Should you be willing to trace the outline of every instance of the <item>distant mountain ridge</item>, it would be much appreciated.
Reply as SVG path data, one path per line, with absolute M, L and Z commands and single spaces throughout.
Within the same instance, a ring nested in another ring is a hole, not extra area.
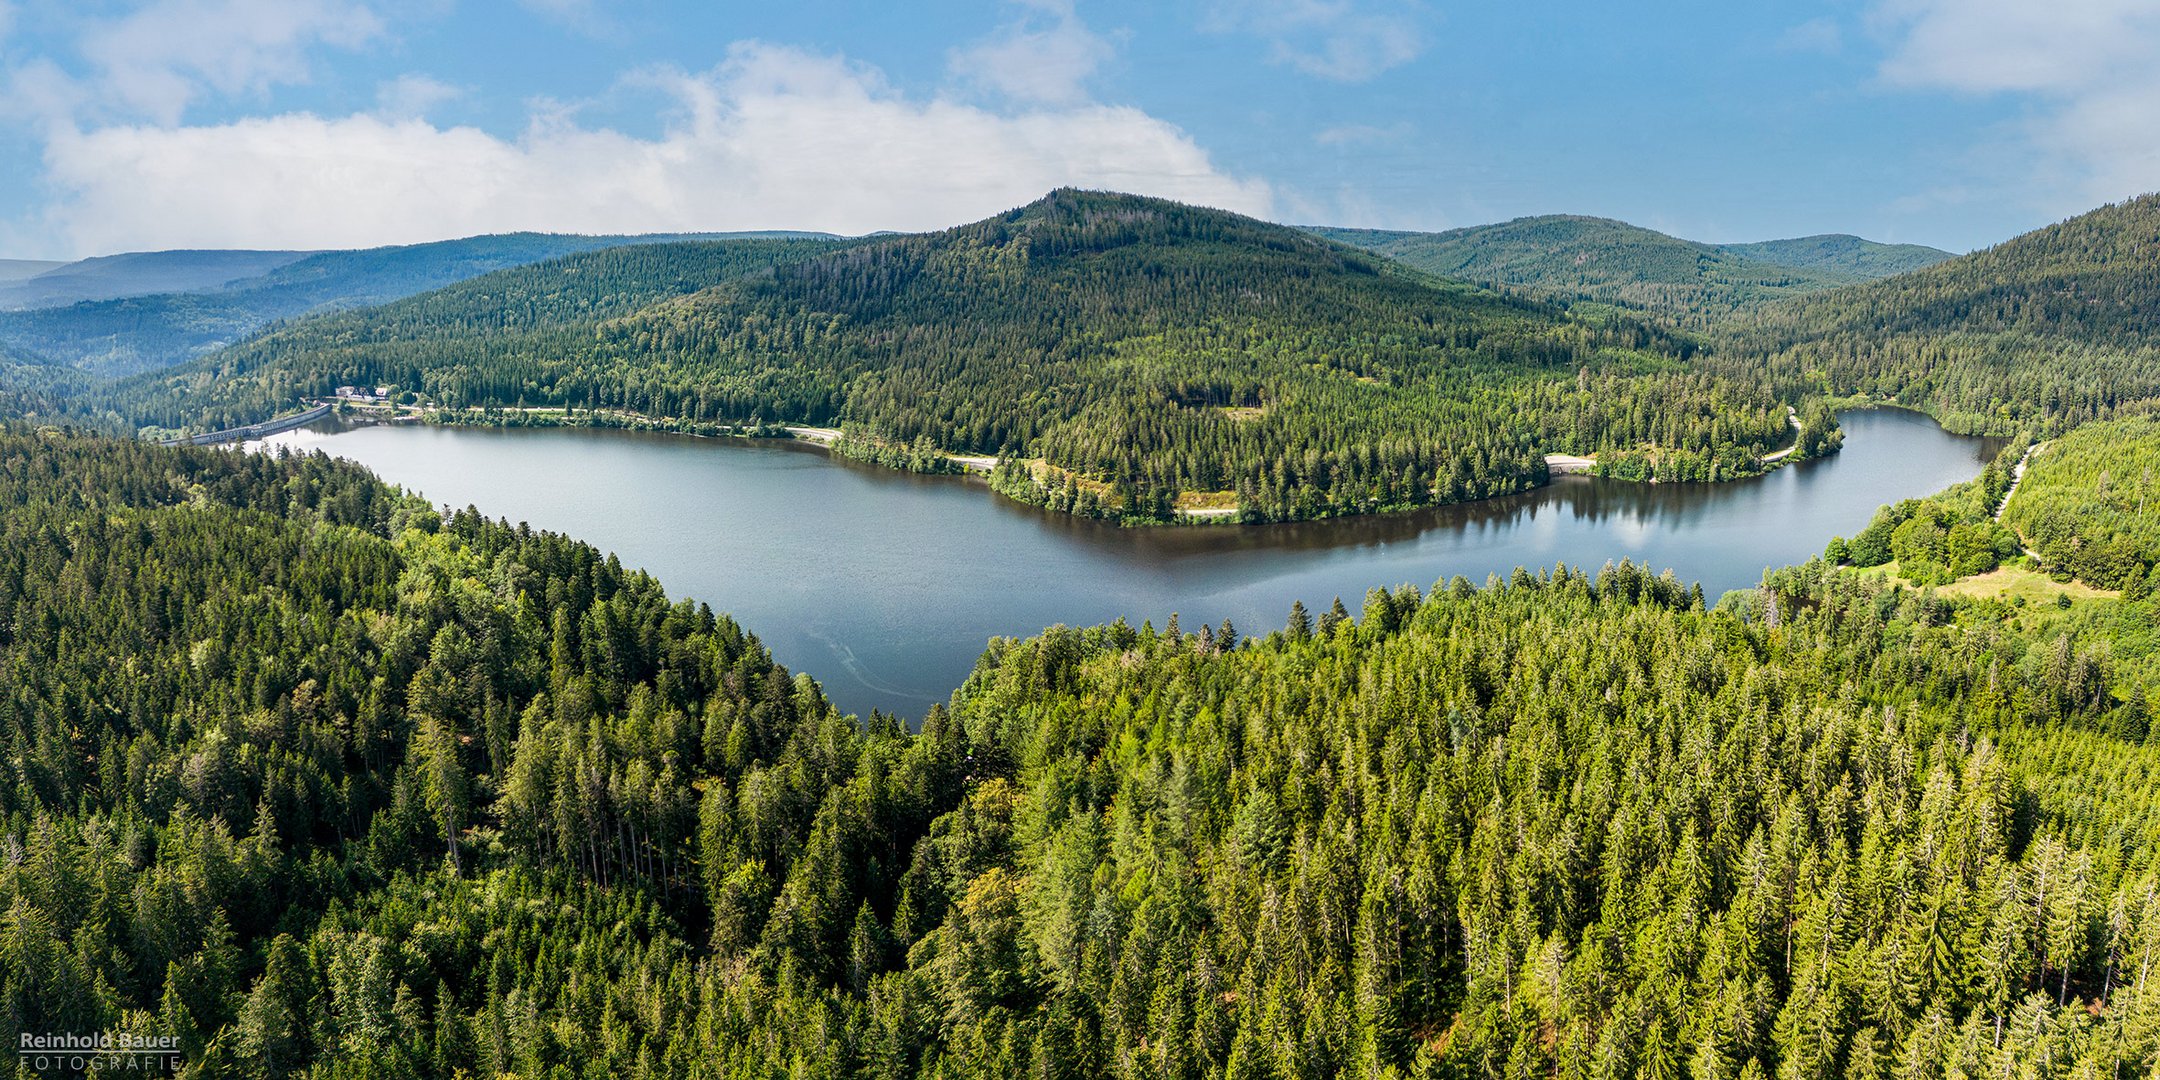
M 1612 219 L 1571 215 L 1547 215 L 1437 233 L 1311 227 L 1316 234 L 1382 254 L 1427 272 L 1486 285 L 1630 305 L 1699 324 L 1778 300 L 1862 281 L 1952 256 L 1934 249 L 1876 244 L 1856 237 L 1830 236 L 1742 245 L 1706 245 Z
M 1918 270 L 1956 257 L 1953 253 L 1922 245 L 1879 243 L 1848 234 L 1826 234 L 1785 240 L 1719 245 L 1722 250 L 1767 263 L 1840 274 L 1858 279 L 1873 280 Z
M 0 284 L 0 309 L 31 309 L 159 293 L 204 291 L 260 275 L 310 256 L 307 251 L 171 250 L 99 256 L 62 264 L 27 277 Z
M 234 342 L 273 323 L 323 312 L 385 303 L 498 270 L 608 247 L 743 235 L 761 237 L 822 235 L 762 231 L 749 234 L 675 234 L 591 236 L 529 233 L 499 234 L 420 244 L 262 258 L 266 253 L 217 252 L 185 254 L 234 256 L 220 264 L 235 267 L 267 263 L 256 273 L 199 286 L 0 313 L 0 341 L 50 360 L 106 376 L 121 376 L 169 366 Z M 123 265 L 157 264 L 160 256 L 184 253 L 153 253 L 115 257 Z M 113 260 L 87 260 L 21 283 L 28 286 L 92 263 L 106 264 Z M 197 281 L 215 275 L 204 272 L 193 275 Z
M 18 259 L 0 259 L 0 283 L 15 283 L 63 267 L 70 264 L 61 261 Z

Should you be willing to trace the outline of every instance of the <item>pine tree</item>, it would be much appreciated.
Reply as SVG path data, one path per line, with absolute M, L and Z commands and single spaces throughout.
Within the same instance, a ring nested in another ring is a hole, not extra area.
M 1312 632 L 1312 622 L 1302 602 L 1294 599 L 1285 629 L 1287 635 L 1291 640 L 1301 642 L 1309 639 Z

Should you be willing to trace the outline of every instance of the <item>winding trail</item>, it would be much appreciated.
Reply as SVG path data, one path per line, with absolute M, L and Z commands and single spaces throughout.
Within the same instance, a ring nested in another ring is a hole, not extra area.
M 1999 524 L 2011 500 L 2021 483 L 2029 463 L 2048 443 L 2038 442 L 2028 447 L 2014 468 L 2011 482 L 1994 512 L 1994 518 Z
M 784 428 L 795 437 L 802 440 L 820 445 L 829 446 L 839 440 L 843 434 L 839 429 L 816 427 L 789 425 Z
M 1802 424 L 1793 406 L 1788 405 L 1788 419 L 1796 434 L 1795 441 L 1793 445 L 1781 450 L 1763 456 L 1762 460 L 1766 463 L 1779 461 L 1793 453 L 1798 447 L 1797 435 L 1802 428 Z

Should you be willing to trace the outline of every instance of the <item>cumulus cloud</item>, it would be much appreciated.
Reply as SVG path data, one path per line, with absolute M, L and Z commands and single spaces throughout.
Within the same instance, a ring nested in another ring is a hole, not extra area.
M 891 89 L 875 69 L 783 47 L 743 43 L 715 72 L 664 76 L 679 118 L 651 138 L 581 124 L 561 112 L 540 115 L 516 138 L 377 113 L 334 117 L 290 113 L 213 125 L 64 127 L 49 138 L 45 159 L 48 183 L 61 193 L 43 225 L 77 252 L 212 245 L 287 248 L 347 247 L 526 229 L 598 233 L 791 227 L 844 232 L 939 227 L 994 213 L 1066 184 L 1142 192 L 1257 214 L 1269 214 L 1273 199 L 1266 183 L 1227 175 L 1180 129 L 1136 109 L 1085 103 L 1001 113 L 944 98 L 914 100 Z
M 1202 26 L 1212 32 L 1242 32 L 1268 40 L 1272 59 L 1309 75 L 1345 82 L 1362 82 L 1416 58 L 1425 48 L 1419 8 L 1413 4 L 1375 0 L 1218 0 Z
M 264 94 L 274 85 L 305 82 L 309 78 L 308 50 L 321 45 L 355 47 L 381 34 L 384 26 L 368 8 L 335 0 L 156 0 L 123 17 L 94 22 L 80 42 L 81 54 L 98 72 L 93 83 L 99 95 L 125 108 L 167 124 L 175 123 L 205 88 L 227 95 Z
M 1009 25 L 985 40 L 952 52 L 949 66 L 954 74 L 1007 97 L 1026 102 L 1068 104 L 1086 99 L 1086 80 L 1115 53 L 1110 42 L 1087 28 L 1076 16 L 1069 0 L 1032 0 L 1021 5 L 1031 10 L 1029 16 Z
M 1897 35 L 1896 47 L 1883 66 L 1884 76 L 1895 82 L 1972 91 L 2057 91 L 2111 82 L 2126 66 L 2151 67 L 2155 42 L 2160 39 L 2160 9 L 2149 0 L 2061 0 L 2041 5 L 2022 0 L 1884 0 L 1874 13 L 1874 21 Z
M 1978 94 L 2012 93 L 2032 97 L 2040 106 L 2039 117 L 2025 128 L 2026 138 L 2043 161 L 2069 162 L 2080 175 L 2066 195 L 2075 206 L 2160 189 L 2160 64 L 2160 7 L 2148 0 L 2060 0 L 2042 5 L 2020 0 L 1881 0 L 1870 17 L 1875 29 L 1888 37 L 1892 46 L 1880 72 L 1891 85 Z

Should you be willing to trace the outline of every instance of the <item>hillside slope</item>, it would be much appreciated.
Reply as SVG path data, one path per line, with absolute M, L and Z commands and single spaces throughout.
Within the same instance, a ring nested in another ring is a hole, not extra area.
M 2160 590 L 2160 420 L 2149 415 L 2088 424 L 2052 440 L 2034 454 L 2002 514 L 2002 523 L 2015 530 L 2041 558 L 2044 567 L 2104 589 L 2121 589 L 2135 598 Z
M 540 346 L 495 334 L 485 306 L 460 313 L 460 296 L 487 303 L 486 282 L 384 309 L 361 349 L 348 320 L 300 325 L 128 388 L 121 408 L 139 421 L 169 425 L 259 418 L 345 381 L 416 386 L 449 407 L 576 406 L 700 421 L 776 420 L 845 426 L 857 450 L 887 460 L 918 460 L 932 448 L 1030 461 L 998 479 L 1009 495 L 1110 516 L 1162 519 L 1180 496 L 1227 493 L 1249 517 L 1300 518 L 1408 507 L 1514 491 L 1544 480 L 1543 454 L 1662 449 L 1666 478 L 1709 479 L 1758 470 L 1760 455 L 1790 440 L 1784 407 L 1761 380 L 1717 380 L 1691 370 L 1691 344 L 1619 315 L 1596 320 L 1413 272 L 1289 228 L 1153 199 L 1062 190 L 1004 215 L 938 233 L 868 239 L 619 316 L 611 311 Z M 474 334 L 443 332 L 427 320 L 473 326 Z
M 420 388 L 435 367 L 498 368 L 534 357 L 573 355 L 589 349 L 596 322 L 628 315 L 663 298 L 687 295 L 739 275 L 769 271 L 776 262 L 810 257 L 833 246 L 823 240 L 729 240 L 633 245 L 603 249 L 496 272 L 387 304 L 305 320 L 175 368 L 120 381 L 86 397 L 78 408 L 101 417 L 174 428 L 231 426 L 287 410 L 304 395 L 321 395 L 346 382 Z M 505 384 L 499 389 L 513 404 L 528 393 L 523 385 Z
M 1731 353 L 1749 363 L 1767 362 L 1781 378 L 1809 378 L 1835 395 L 1860 395 L 1928 409 L 1953 430 L 2008 433 L 2030 425 L 2059 430 L 2160 396 L 2160 196 L 2148 196 L 2101 208 L 1984 250 L 1894 278 L 1770 306 L 1739 322 Z
M 722 237 L 640 236 L 585 236 L 525 233 L 484 236 L 416 245 L 318 253 L 219 287 L 87 302 L 0 314 L 0 342 L 105 376 L 121 376 L 166 367 L 229 344 L 272 323 L 326 311 L 378 304 L 431 290 L 492 271 L 615 246 Z

